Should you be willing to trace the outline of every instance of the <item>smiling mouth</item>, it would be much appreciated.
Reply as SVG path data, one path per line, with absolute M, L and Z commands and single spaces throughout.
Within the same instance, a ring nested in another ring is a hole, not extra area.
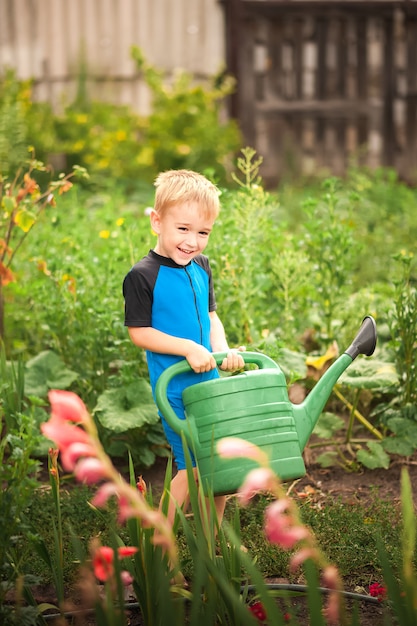
M 186 250 L 182 248 L 178 248 L 179 251 L 184 254 L 189 255 L 193 253 L 193 251 L 191 250 Z

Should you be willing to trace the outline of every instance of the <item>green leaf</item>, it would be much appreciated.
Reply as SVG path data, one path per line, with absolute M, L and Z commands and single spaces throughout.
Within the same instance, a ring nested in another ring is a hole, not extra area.
M 409 456 L 414 453 L 415 448 L 405 437 L 397 436 L 392 436 L 394 437 L 389 437 L 381 441 L 381 445 L 382 445 L 385 451 L 391 454 L 397 454 L 403 456 Z
M 362 359 L 358 359 L 352 363 L 347 371 L 343 373 L 338 382 L 341 385 L 354 388 L 368 389 L 386 391 L 395 387 L 399 384 L 398 374 L 393 364 L 373 359 L 368 360 Z
M 335 466 L 337 463 L 338 457 L 339 459 L 337 452 L 333 451 L 329 451 L 322 454 L 317 457 L 317 462 L 321 467 L 326 468 Z
M 388 428 L 396 435 L 406 437 L 409 441 L 412 446 L 417 447 L 417 423 L 413 422 L 409 419 L 398 417 L 393 417 L 388 420 L 387 423 Z
M 357 456 L 358 461 L 368 468 L 371 469 L 381 468 L 388 469 L 390 463 L 390 459 L 389 455 L 385 452 L 380 442 L 372 441 L 367 442 L 368 450 L 362 449 L 358 451 Z
M 25 396 L 32 396 L 45 397 L 50 389 L 67 389 L 78 377 L 77 373 L 67 368 L 64 363 L 58 355 L 51 351 L 43 351 L 26 363 L 25 372 Z
M 337 431 L 344 427 L 344 420 L 338 416 L 333 413 L 329 412 L 325 412 L 320 415 L 320 417 L 313 430 L 313 433 L 319 437 L 324 439 L 328 439 L 332 437 Z
M 416 541 L 417 530 L 416 529 L 416 521 L 413 503 L 413 496 L 409 474 L 406 468 L 403 468 L 401 475 L 401 498 L 403 522 L 403 527 L 402 542 L 404 565 L 404 573 L 409 584 L 413 581 L 409 579 L 415 577 L 413 573 L 413 563 Z
M 296 352 L 282 347 L 279 352 L 279 357 L 277 361 L 287 379 L 294 378 L 294 373 L 297 374 L 297 378 L 305 379 L 307 375 L 306 355 L 303 353 Z
M 153 399 L 150 384 L 144 379 L 138 379 L 137 381 L 125 387 L 106 390 L 98 399 L 94 412 L 98 420 L 103 427 L 116 433 L 122 433 L 132 429 L 139 428 L 147 424 L 153 424 L 157 422 L 159 418 L 156 406 Z
M 16 198 L 13 196 L 4 196 L 2 202 L 2 207 L 8 215 L 11 214 L 16 207 Z
M 30 212 L 25 209 L 22 209 L 15 214 L 14 220 L 21 230 L 23 230 L 26 234 L 31 229 L 34 224 L 36 220 L 35 216 Z

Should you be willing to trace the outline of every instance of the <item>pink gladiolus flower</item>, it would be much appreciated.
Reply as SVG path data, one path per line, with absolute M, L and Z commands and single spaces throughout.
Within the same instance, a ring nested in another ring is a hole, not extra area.
M 301 564 L 305 562 L 309 558 L 314 559 L 318 556 L 317 551 L 313 548 L 308 547 L 300 550 L 295 553 L 291 558 L 289 564 L 289 568 L 291 572 L 295 572 Z
M 239 498 L 242 504 L 246 505 L 258 492 L 267 492 L 272 490 L 276 481 L 275 473 L 269 468 L 260 467 L 250 471 L 247 475 L 242 485 L 239 490 Z
M 262 465 L 265 464 L 266 458 L 265 454 L 254 444 L 243 439 L 235 437 L 227 437 L 220 440 L 217 444 L 217 451 L 220 456 L 226 459 L 239 458 L 247 458 L 255 461 Z
M 265 514 L 265 532 L 269 541 L 278 545 L 285 549 L 289 549 L 293 548 L 295 544 L 309 536 L 309 532 L 307 528 L 303 526 L 295 524 L 291 515 L 286 513 L 290 503 L 288 499 L 282 499 L 274 502 L 267 507 Z
M 322 576 L 323 580 L 323 584 L 330 589 L 334 590 L 339 589 L 340 585 L 338 569 L 333 565 L 328 565 L 323 571 Z
M 53 414 L 48 422 L 41 424 L 41 431 L 47 438 L 56 443 L 60 450 L 64 449 L 71 444 L 76 442 L 81 443 L 89 443 L 89 436 L 82 428 L 75 426 L 69 424 L 56 414 Z
M 61 419 L 78 423 L 83 423 L 88 417 L 88 412 L 85 405 L 79 396 L 72 392 L 60 390 L 52 390 L 47 394 L 50 402 L 53 415 L 58 415 Z
M 328 594 L 327 602 L 323 612 L 325 616 L 327 623 L 331 626 L 337 626 L 340 624 L 341 602 L 341 595 L 337 591 L 333 591 Z
M 127 587 L 128 586 L 132 583 L 134 579 L 133 578 L 129 572 L 125 570 L 122 570 L 120 573 L 122 584 Z
M 61 461 L 63 466 L 66 471 L 72 472 L 74 469 L 76 464 L 80 457 L 95 457 L 95 450 L 93 446 L 87 443 L 78 442 L 74 442 L 61 451 Z
M 93 458 L 87 458 L 79 461 L 75 467 L 74 473 L 78 481 L 86 483 L 90 485 L 109 477 L 108 471 L 103 463 L 99 459 Z
M 100 486 L 97 491 L 91 502 L 93 506 L 101 507 L 105 506 L 105 505 L 110 497 L 119 495 L 118 494 L 117 486 L 113 483 L 109 482 Z
M 113 562 L 114 560 L 114 553 L 113 549 L 107 546 L 100 546 L 95 551 L 93 557 L 93 565 L 94 573 L 97 579 L 104 582 L 113 576 L 114 572 Z

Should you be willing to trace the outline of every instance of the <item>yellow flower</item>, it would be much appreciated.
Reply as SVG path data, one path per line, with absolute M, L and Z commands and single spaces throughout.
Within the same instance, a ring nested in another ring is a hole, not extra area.
M 124 218 L 118 218 L 116 221 L 116 225 L 120 227 L 121 226 L 122 226 L 125 220 Z
M 75 118 L 76 122 L 79 124 L 83 124 L 87 123 L 88 118 L 86 114 L 77 114 Z
M 189 145 L 185 144 L 181 144 L 177 146 L 177 152 L 182 155 L 188 155 L 191 151 L 191 149 Z
M 126 131 L 122 130 L 120 130 L 116 132 L 116 140 L 120 142 L 126 140 L 127 136 L 127 135 Z
M 110 231 L 108 230 L 101 230 L 99 233 L 99 237 L 103 239 L 108 239 L 110 236 Z

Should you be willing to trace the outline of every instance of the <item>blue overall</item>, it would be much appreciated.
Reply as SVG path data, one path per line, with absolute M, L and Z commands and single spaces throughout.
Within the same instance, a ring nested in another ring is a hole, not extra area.
M 133 266 L 124 279 L 123 292 L 125 303 L 125 327 L 151 327 L 173 336 L 193 340 L 211 351 L 210 338 L 210 321 L 209 312 L 216 310 L 216 305 L 209 262 L 205 255 L 199 255 L 186 266 L 178 265 L 169 258 L 160 256 L 151 249 L 147 256 Z M 167 393 L 168 399 L 177 416 L 181 419 L 185 419 L 182 390 L 193 384 L 218 377 L 217 368 L 209 372 L 198 374 L 191 372 L 179 375 L 169 382 Z M 157 381 L 162 372 L 171 365 L 183 359 L 183 357 L 146 351 L 151 386 L 154 395 Z M 174 432 L 161 414 L 163 427 L 174 456 L 178 469 L 185 469 L 185 461 L 181 437 L 178 433 Z

